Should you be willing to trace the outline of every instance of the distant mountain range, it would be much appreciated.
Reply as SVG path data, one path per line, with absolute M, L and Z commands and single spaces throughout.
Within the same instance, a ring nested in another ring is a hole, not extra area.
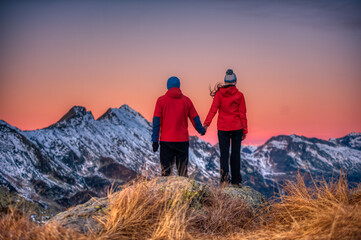
M 49 206 L 61 209 L 85 202 L 92 196 L 103 196 L 112 184 L 121 185 L 134 178 L 138 175 L 159 175 L 159 153 L 153 153 L 151 146 L 151 124 L 143 116 L 125 104 L 119 108 L 110 108 L 102 116 L 95 120 L 91 112 L 87 111 L 84 107 L 76 106 L 72 108 L 56 123 L 46 128 L 32 131 L 24 131 L 12 126 L 4 121 L 0 120 L 0 185 L 46 207 Z M 340 169 L 347 171 L 350 185 L 361 183 L 361 133 L 352 133 L 342 138 L 324 140 L 294 135 L 287 136 L 283 135 L 273 137 L 264 144 L 258 147 L 250 146 L 243 146 L 241 151 L 242 159 L 242 174 L 245 184 L 250 186 L 268 196 L 272 195 L 277 185 L 287 179 L 294 180 L 298 172 L 310 172 L 314 178 L 324 178 L 328 179 L 339 174 Z M 193 135 L 190 139 L 190 160 L 189 170 L 192 177 L 198 180 L 217 183 L 219 176 L 219 149 Z

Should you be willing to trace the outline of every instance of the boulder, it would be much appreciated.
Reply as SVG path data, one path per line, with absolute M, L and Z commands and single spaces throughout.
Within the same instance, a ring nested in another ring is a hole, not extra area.
M 83 233 L 87 233 L 90 231 L 94 233 L 99 233 L 102 229 L 102 225 L 99 219 L 103 219 L 109 209 L 111 199 L 122 192 L 122 190 L 113 194 L 108 198 L 93 198 L 85 203 L 69 209 L 67 211 L 59 213 L 50 220 L 49 223 L 53 223 L 55 222 L 64 227 L 71 228 Z M 185 200 L 190 200 L 190 204 L 192 208 L 201 209 L 204 198 L 212 194 L 212 187 L 204 183 L 187 178 L 171 176 L 173 177 L 161 177 L 148 181 L 141 182 L 150 186 L 149 190 L 157 194 L 166 194 L 171 199 L 173 194 L 182 194 Z M 243 188 L 225 187 L 220 190 L 233 198 L 238 198 L 244 200 L 251 210 L 259 206 L 264 203 L 264 196 L 250 187 L 244 186 Z M 127 186 L 126 188 L 132 188 L 136 187 L 136 184 Z
M 90 231 L 97 233 L 102 230 L 102 224 L 97 219 L 104 216 L 105 212 L 109 210 L 109 199 L 105 197 L 106 198 L 92 198 L 87 202 L 83 204 L 78 205 L 58 214 L 51 219 L 48 223 L 55 223 L 61 226 L 61 227 L 70 228 L 82 233 L 87 233 Z
M 228 187 L 224 188 L 224 192 L 231 197 L 239 198 L 242 199 L 248 204 L 255 208 L 265 203 L 265 198 L 263 195 L 252 188 L 248 186 L 243 186 L 242 188 Z

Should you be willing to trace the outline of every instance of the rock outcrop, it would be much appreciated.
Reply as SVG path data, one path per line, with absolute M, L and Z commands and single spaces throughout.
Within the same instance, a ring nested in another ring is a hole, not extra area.
M 94 233 L 99 233 L 102 229 L 103 224 L 99 220 L 104 218 L 109 211 L 111 211 L 111 201 L 117 197 L 117 194 L 122 194 L 122 191 L 134 188 L 134 185 L 130 185 L 120 191 L 112 194 L 108 197 L 104 198 L 94 198 L 83 204 L 76 206 L 58 214 L 49 221 L 50 224 L 55 222 L 61 225 L 62 227 L 71 228 L 83 233 L 93 232 Z M 181 193 L 185 200 L 190 200 L 189 203 L 193 209 L 202 209 L 202 206 L 206 198 L 211 196 L 214 191 L 213 187 L 198 181 L 192 179 L 181 177 L 160 177 L 149 181 L 145 181 L 140 184 L 145 184 L 150 186 L 149 191 L 151 191 L 155 194 L 162 194 L 162 192 L 168 192 L 171 202 L 172 200 L 172 194 L 177 194 Z M 217 189 L 226 194 L 231 198 L 237 198 L 243 200 L 248 207 L 252 210 L 264 203 L 264 196 L 255 190 L 247 186 L 242 188 L 226 187 Z

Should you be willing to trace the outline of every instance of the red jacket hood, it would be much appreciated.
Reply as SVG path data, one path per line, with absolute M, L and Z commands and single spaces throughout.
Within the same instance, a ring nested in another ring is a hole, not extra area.
M 219 90 L 220 94 L 224 97 L 228 97 L 233 95 L 237 93 L 238 91 L 238 89 L 234 86 L 229 86 L 231 87 L 224 88 L 220 88 Z
M 181 98 L 183 95 L 180 89 L 176 87 L 172 87 L 174 88 L 169 89 L 166 93 L 165 95 L 172 98 Z

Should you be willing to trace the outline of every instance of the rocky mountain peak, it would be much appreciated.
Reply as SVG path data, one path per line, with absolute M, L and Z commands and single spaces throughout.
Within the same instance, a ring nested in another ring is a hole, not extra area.
M 12 126 L 5 121 L 4 120 L 0 120 L 0 126 L 3 126 L 11 128 L 16 128 Z
M 152 126 L 151 125 L 141 114 L 134 110 L 130 107 L 125 104 L 118 108 L 110 108 L 102 115 L 96 120 L 99 121 L 107 121 L 113 124 L 118 125 L 126 125 L 129 127 L 144 127 L 148 128 Z
M 131 114 L 129 115 L 142 119 L 146 120 L 145 119 L 141 114 L 130 107 L 126 104 L 123 104 L 118 110 L 122 111 L 120 112 Z
M 66 123 L 64 122 L 72 123 L 76 125 L 78 125 L 84 120 L 94 120 L 94 118 L 91 112 L 90 111 L 86 111 L 86 108 L 82 106 L 73 106 L 57 123 L 57 124 Z
M 361 133 L 353 132 L 341 138 L 333 138 L 328 140 L 337 144 L 341 144 L 348 147 L 359 150 L 361 151 Z
M 106 112 L 101 115 L 97 120 L 111 119 L 111 118 L 113 115 L 113 108 L 108 108 Z
M 262 148 L 276 148 L 283 149 L 288 146 L 290 142 L 292 142 L 293 137 L 285 135 L 280 135 L 272 137 L 267 141 L 266 140 L 265 144 L 260 147 Z
M 153 153 L 151 146 L 151 123 L 140 114 L 126 105 L 119 108 L 109 108 L 96 122 L 91 113 L 81 106 L 75 106 L 56 123 L 52 127 L 30 131 L 21 131 L 0 120 L 0 186 L 4 186 L 9 189 L 14 189 L 23 196 L 29 199 L 33 199 L 46 206 L 58 205 L 65 207 L 84 202 L 91 197 L 103 197 L 109 186 L 113 183 L 120 185 L 127 181 L 128 177 L 143 173 L 159 175 L 159 152 Z M 245 184 L 268 196 L 273 195 L 275 183 L 296 176 L 297 171 L 311 171 L 314 176 L 330 177 L 335 169 L 348 169 L 348 179 L 350 184 L 360 182 L 361 151 L 347 145 L 356 146 L 360 135 L 353 133 L 334 142 L 294 135 L 289 136 L 283 135 L 273 137 L 263 145 L 256 147 L 242 147 L 242 176 Z M 190 137 L 189 162 L 189 173 L 192 178 L 206 182 L 213 181 L 218 182 L 219 172 L 219 152 L 218 143 L 214 146 L 201 140 L 197 137 Z
M 361 137 L 361 133 L 359 132 L 352 132 L 346 136 L 355 137 Z
M 0 119 L 0 127 L 5 127 L 13 130 L 18 132 L 21 131 L 20 129 L 14 126 L 13 126 L 5 121 Z
M 124 104 L 118 108 L 121 109 L 122 109 L 130 112 L 136 114 L 138 114 L 138 112 L 137 112 L 130 107 L 128 106 L 130 105 Z

